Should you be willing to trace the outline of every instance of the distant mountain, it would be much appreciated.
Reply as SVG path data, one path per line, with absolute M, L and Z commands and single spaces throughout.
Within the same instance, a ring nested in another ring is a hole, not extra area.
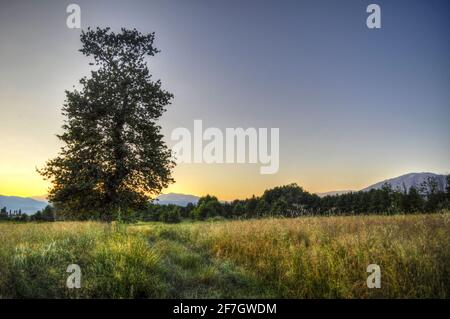
M 431 173 L 426 172 L 422 173 L 412 173 L 389 179 L 382 181 L 362 189 L 362 191 L 368 191 L 372 189 L 380 189 L 384 184 L 389 183 L 394 190 L 403 191 L 408 190 L 412 187 L 419 188 L 422 183 L 427 181 L 429 178 L 433 178 L 437 180 L 439 190 L 444 191 L 447 185 L 446 180 L 446 175 L 442 175 Z
M 48 198 L 47 200 L 48 195 L 39 195 L 35 196 L 30 196 L 29 198 L 44 202 L 48 203 Z
M 41 210 L 47 206 L 47 202 L 41 201 L 36 200 L 31 198 L 26 198 L 14 196 L 4 196 L 0 195 L 0 208 L 6 207 L 9 213 L 9 210 L 13 211 L 21 209 L 22 213 L 29 214 L 34 214 L 36 211 Z
M 45 198 L 45 196 L 36 196 L 33 198 L 27 198 L 15 196 L 4 196 L 0 195 L 0 208 L 6 207 L 9 213 L 9 210 L 13 211 L 21 209 L 22 213 L 29 214 L 34 214 L 36 211 L 41 210 L 47 206 L 49 202 Z M 155 201 L 155 203 L 162 205 L 174 204 L 180 206 L 185 206 L 189 203 L 197 204 L 199 198 L 198 196 L 183 194 L 170 193 L 168 194 L 163 194 L 159 195 Z
M 175 205 L 182 206 L 186 206 L 189 204 L 187 203 L 197 204 L 199 197 L 194 195 L 180 194 L 172 193 L 168 193 L 170 194 L 162 194 L 160 195 L 156 198 L 155 203 L 162 205 L 174 204 Z
M 419 188 L 422 183 L 428 180 L 428 178 L 435 178 L 438 184 L 438 190 L 445 191 L 447 183 L 446 182 L 446 175 L 442 175 L 433 173 L 424 172 L 422 173 L 411 173 L 403 175 L 376 183 L 360 190 L 361 191 L 369 191 L 372 189 L 380 189 L 384 184 L 389 183 L 394 190 L 402 191 L 409 190 L 413 186 Z M 339 195 L 352 192 L 357 192 L 354 190 L 344 190 L 340 191 L 333 191 L 321 193 L 316 194 L 321 197 L 328 196 Z
M 356 192 L 353 190 L 342 190 L 340 191 L 332 191 L 320 193 L 316 193 L 319 197 L 332 196 L 336 195 L 340 195 L 352 192 Z
M 380 189 L 385 183 L 389 183 L 394 190 L 402 191 L 410 188 L 413 186 L 418 188 L 425 181 L 430 177 L 437 179 L 439 189 L 445 192 L 446 184 L 446 175 L 442 175 L 431 173 L 411 173 L 382 181 L 362 189 L 361 191 L 368 191 L 372 189 Z M 14 196 L 0 196 L 0 208 L 7 206 L 7 209 L 12 211 L 21 209 L 23 213 L 32 214 L 39 210 L 42 210 L 49 203 L 45 200 L 45 196 L 36 196 L 33 198 L 26 198 Z M 184 194 L 170 193 L 159 195 L 154 202 L 161 205 L 173 204 L 180 206 L 185 206 L 189 203 L 197 204 L 199 197 L 194 195 Z M 321 193 L 316 193 L 321 197 L 328 196 L 339 195 L 351 192 L 355 192 L 355 190 L 343 190 L 339 191 L 333 191 Z

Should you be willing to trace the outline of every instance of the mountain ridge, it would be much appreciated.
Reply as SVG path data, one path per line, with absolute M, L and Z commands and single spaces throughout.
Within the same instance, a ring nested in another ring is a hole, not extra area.
M 200 197 L 195 195 L 187 194 L 171 193 L 167 193 L 169 194 L 160 194 L 160 195 L 156 197 L 155 202 L 157 204 L 163 205 L 172 204 L 180 206 L 186 206 L 190 203 L 194 204 L 198 204 L 197 203 Z
M 365 191 L 369 191 L 372 189 L 378 189 L 382 188 L 386 184 L 390 184 L 393 190 L 399 191 L 403 192 L 403 191 L 408 190 L 413 186 L 417 188 L 424 182 L 429 178 L 435 178 L 438 184 L 439 191 L 445 191 L 446 184 L 446 175 L 442 174 L 438 174 L 429 172 L 418 172 L 414 173 L 409 173 L 405 174 L 378 182 L 368 186 L 360 190 L 353 190 L 333 191 L 322 193 L 317 193 L 320 197 L 338 195 L 352 192 Z
M 375 183 L 358 191 L 368 191 L 372 189 L 379 189 L 386 183 L 390 183 L 394 190 L 402 191 L 411 188 L 412 186 L 417 187 L 430 177 L 436 178 L 439 190 L 444 191 L 446 186 L 446 175 L 427 172 L 422 172 L 418 173 L 409 173 Z M 23 213 L 32 214 L 39 210 L 42 210 L 48 203 L 47 201 L 35 199 L 31 197 L 7 196 L 0 195 L 0 208 L 7 207 L 7 209 L 12 211 L 21 209 Z M 185 206 L 191 203 L 196 205 L 200 197 L 192 194 L 169 193 L 167 194 L 161 194 L 155 198 L 154 202 L 155 204 L 164 205 L 172 204 L 180 206 Z M 340 190 L 321 193 L 316 193 L 321 197 L 338 195 L 353 192 L 357 192 L 358 190 Z M 39 197 L 44 198 L 44 196 L 40 196 Z
M 33 214 L 39 210 L 41 210 L 49 204 L 46 202 L 37 200 L 32 198 L 26 197 L 14 196 L 10 196 L 0 195 L 0 208 L 6 207 L 8 212 L 9 210 L 14 211 L 21 210 L 22 213 L 29 214 Z
M 430 178 L 435 178 L 438 183 L 439 190 L 444 191 L 446 184 L 446 175 L 438 174 L 427 172 L 421 172 L 419 173 L 410 173 L 406 174 L 396 177 L 384 180 L 380 182 L 371 185 L 367 187 L 362 189 L 361 191 L 368 191 L 372 189 L 379 189 L 385 184 L 390 184 L 393 189 L 400 191 L 408 190 L 413 186 L 417 188 L 424 182 L 425 182 Z

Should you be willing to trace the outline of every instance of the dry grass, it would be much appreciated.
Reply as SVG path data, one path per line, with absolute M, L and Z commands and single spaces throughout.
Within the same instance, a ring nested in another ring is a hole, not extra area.
M 86 222 L 71 222 L 14 224 L 8 223 L 0 224 L 0 298 L 78 298 L 156 298 L 191 297 L 196 298 L 217 297 L 346 298 L 450 298 L 450 213 L 443 214 L 404 216 L 310 217 L 291 219 L 271 219 L 236 221 L 185 223 L 175 225 L 155 223 L 128 226 Z M 69 290 L 65 286 L 67 264 L 78 263 L 83 271 L 82 289 Z M 381 265 L 381 289 L 368 289 L 366 285 L 366 267 L 373 263 Z
M 450 213 L 435 215 L 389 216 L 321 217 L 309 217 L 293 219 L 269 219 L 215 223 L 200 223 L 189 225 L 172 226 L 174 232 L 205 249 L 212 251 L 216 258 L 229 260 L 245 269 L 276 297 L 293 298 L 421 298 L 433 297 L 450 298 Z M 380 265 L 382 274 L 382 282 L 381 289 L 368 289 L 366 283 L 367 276 L 366 267 L 372 263 Z

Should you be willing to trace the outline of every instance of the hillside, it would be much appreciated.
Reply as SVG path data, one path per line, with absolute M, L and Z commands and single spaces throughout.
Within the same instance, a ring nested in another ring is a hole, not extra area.
M 409 190 L 411 187 L 420 188 L 421 184 L 425 182 L 430 178 L 435 178 L 438 183 L 438 187 L 440 191 L 445 191 L 446 186 L 447 184 L 446 179 L 446 175 L 432 173 L 426 172 L 421 173 L 411 173 L 388 179 L 381 181 L 366 187 L 358 191 L 369 191 L 372 189 L 380 189 L 386 183 L 390 184 L 393 189 L 399 191 Z M 321 197 L 328 196 L 340 195 L 352 192 L 356 192 L 359 190 L 340 190 L 336 191 L 332 191 L 320 193 L 316 194 Z
M 182 194 L 173 193 L 169 193 L 167 194 L 162 194 L 157 197 L 155 203 L 162 205 L 172 204 L 180 206 L 186 206 L 190 203 L 195 204 L 197 204 L 199 197 L 194 195 Z
M 385 180 L 369 186 L 361 190 L 364 191 L 368 191 L 372 189 L 380 189 L 383 185 L 387 183 L 391 185 L 394 190 L 404 191 L 405 189 L 408 190 L 412 187 L 419 188 L 421 184 L 425 182 L 430 178 L 435 178 L 438 183 L 439 190 L 445 191 L 446 185 L 446 176 L 432 173 L 424 172 L 426 173 L 413 173 L 407 174 L 397 177 Z
M 28 214 L 32 214 L 39 210 L 41 210 L 46 207 L 47 203 L 43 201 L 39 201 L 31 198 L 26 198 L 15 196 L 4 196 L 0 195 L 0 208 L 6 207 L 9 212 L 9 210 L 13 211 L 21 209 L 22 213 Z
M 393 178 L 381 181 L 362 189 L 361 191 L 368 191 L 372 189 L 380 189 L 385 183 L 389 183 L 393 189 L 401 191 L 411 188 L 413 186 L 417 188 L 429 178 L 436 178 L 440 190 L 444 191 L 446 186 L 446 175 L 443 175 L 431 173 L 410 173 Z M 6 206 L 8 210 L 17 210 L 21 209 L 25 214 L 30 214 L 42 209 L 47 205 L 47 201 L 44 200 L 46 196 L 41 196 L 33 198 L 26 198 L 15 196 L 0 196 L 0 208 Z M 189 203 L 196 204 L 200 200 L 198 196 L 187 194 L 168 193 L 159 195 L 154 202 L 161 205 L 165 205 L 172 204 L 185 207 Z M 351 192 L 355 192 L 355 190 L 339 190 L 316 194 L 322 197 L 326 196 L 339 195 Z

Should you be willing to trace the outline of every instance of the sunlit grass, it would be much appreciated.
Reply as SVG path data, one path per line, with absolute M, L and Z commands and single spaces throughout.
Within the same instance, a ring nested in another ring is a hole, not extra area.
M 133 225 L 107 224 L 92 222 L 29 223 L 23 224 L 0 223 L 0 298 L 222 298 L 255 297 L 308 298 L 431 298 L 448 298 L 450 294 L 450 213 L 427 215 L 399 216 L 311 217 L 284 219 L 185 223 L 174 225 L 155 223 Z M 66 285 L 68 264 L 78 264 L 82 270 L 82 289 L 68 289 Z M 368 265 L 373 263 L 381 266 L 381 289 L 368 289 L 366 283 Z
M 293 219 L 284 219 L 244 221 L 215 224 L 201 224 L 190 226 L 194 242 L 200 243 L 207 249 L 213 251 L 216 257 L 229 260 L 249 270 L 279 297 L 298 298 L 324 298 L 387 297 L 397 298 L 450 297 L 450 214 L 441 215 L 334 217 L 325 218 L 315 217 Z M 368 289 L 366 283 L 367 276 L 366 269 L 369 264 L 378 264 L 381 268 L 381 289 Z

